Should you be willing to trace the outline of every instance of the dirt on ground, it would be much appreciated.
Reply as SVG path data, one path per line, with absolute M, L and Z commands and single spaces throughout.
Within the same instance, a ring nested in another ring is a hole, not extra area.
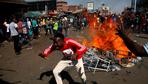
M 29 49 L 23 49 L 21 55 L 15 55 L 13 48 L 13 42 L 5 42 L 4 41 L 3 46 L 0 47 L 0 84 L 53 84 L 55 83 L 54 78 L 52 74 L 52 71 L 55 66 L 62 57 L 62 54 L 58 51 L 53 52 L 48 58 L 47 60 L 43 59 L 37 55 L 41 52 L 51 44 L 52 42 L 49 38 L 49 36 L 45 36 L 44 33 L 41 33 L 41 37 L 39 39 L 35 39 L 31 42 L 33 46 L 33 48 L 28 50 Z M 142 62 L 139 63 L 133 67 L 129 68 L 123 68 L 119 71 L 109 72 L 98 71 L 94 74 L 86 69 L 87 83 L 88 84 L 148 84 L 148 57 L 144 57 Z M 71 68 L 67 68 L 63 73 L 65 78 L 63 80 L 64 84 L 72 84 L 73 81 L 76 84 L 81 84 L 81 80 L 75 68 L 73 67 Z M 148 42 L 148 39 L 146 38 L 138 37 L 137 34 L 131 34 L 130 36 L 133 40 L 137 41 L 141 45 L 147 42 Z M 84 34 L 86 30 L 82 32 L 77 32 L 73 30 L 70 30 L 69 33 L 68 37 L 76 39 L 79 38 L 80 35 Z M 148 36 L 148 35 L 144 34 L 138 34 L 145 37 L 146 36 Z M 40 80 L 40 76 L 41 76 L 42 80 Z

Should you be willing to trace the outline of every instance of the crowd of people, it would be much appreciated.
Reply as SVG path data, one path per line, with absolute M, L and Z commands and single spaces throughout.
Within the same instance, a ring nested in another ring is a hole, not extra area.
M 133 12 L 129 10 L 124 10 L 121 14 L 111 13 L 111 12 L 107 14 L 106 15 L 99 11 L 98 11 L 93 14 L 97 15 L 94 17 L 93 15 L 93 18 L 97 17 L 97 22 L 100 24 L 104 23 L 107 19 L 111 19 L 115 22 L 122 26 L 122 28 L 124 28 L 126 30 L 130 29 L 130 31 L 131 29 L 133 33 L 143 33 L 148 34 L 148 12 Z
M 20 18 L 17 20 L 15 19 L 17 18 L 12 18 L 8 20 L 6 18 L 3 23 L 3 26 L 0 27 L 2 27 L 1 30 L 3 33 L 1 33 L 1 43 L 4 41 L 10 42 L 13 41 L 14 43 L 14 49 L 16 54 L 19 55 L 21 52 L 22 47 L 25 45 L 27 45 L 28 50 L 29 48 L 31 49 L 32 47 L 30 42 L 31 40 L 32 35 L 30 34 L 31 30 L 31 22 L 28 17 L 27 19 L 26 17 L 26 21 L 24 18 L 24 20 Z
M 124 13 L 123 15 L 123 19 L 124 27 L 126 28 L 130 28 L 134 31 L 132 32 L 139 33 L 148 33 L 148 13 L 138 12 L 137 13 L 131 12 L 127 12 L 129 13 Z
M 29 18 L 31 17 L 21 18 L 15 18 L 5 19 L 2 23 L 1 21 L 0 32 L 0 45 L 2 45 L 2 43 L 6 41 L 9 42 L 13 41 L 14 43 L 14 49 L 16 53 L 17 54 L 19 55 L 22 48 L 27 45 L 27 49 L 32 49 L 31 41 L 34 39 L 38 39 L 41 35 L 39 34 L 42 32 L 47 36 L 51 37 L 56 35 L 58 33 L 63 33 L 66 38 L 68 36 L 68 32 L 70 28 L 75 28 L 75 30 L 79 31 L 87 26 L 86 18 L 78 15 L 74 15 L 70 14 L 72 15 L 55 16 L 51 17 L 52 16 L 44 17 L 37 17 Z
M 45 34 L 45 36 L 52 37 L 56 38 L 51 40 L 55 41 L 54 42 L 55 45 L 51 46 L 53 47 L 50 49 L 49 48 L 45 50 L 44 53 L 41 54 L 42 57 L 44 57 L 47 51 L 49 49 L 49 50 L 50 52 L 57 49 L 57 48 L 62 49 L 61 51 L 66 54 L 65 55 L 64 58 L 59 62 L 53 71 L 57 84 L 63 84 L 60 76 L 59 75 L 59 74 L 64 68 L 72 66 L 76 66 L 77 70 L 79 73 L 82 80 L 83 84 L 86 84 L 86 77 L 83 64 L 82 58 L 82 54 L 85 53 L 86 49 L 86 47 L 80 44 L 74 40 L 65 38 L 66 37 L 70 34 L 68 34 L 70 28 L 75 28 L 76 31 L 80 31 L 84 29 L 87 25 L 86 18 L 78 15 L 73 15 L 69 16 L 51 17 L 44 17 L 40 18 L 33 17 L 35 18 L 28 18 L 28 17 L 24 19 L 20 18 L 19 19 L 13 18 L 9 20 L 4 20 L 2 27 L 0 31 L 2 39 L 1 37 L 1 43 L 5 41 L 8 42 L 9 42 L 13 41 L 14 45 L 14 50 L 16 55 L 20 55 L 21 53 L 22 48 L 25 46 L 28 46 L 25 48 L 30 49 L 32 49 L 33 44 L 31 44 L 31 42 L 33 39 L 37 39 L 37 41 L 39 37 Z M 68 54 L 66 53 L 73 47 L 74 49 L 75 47 L 75 51 L 71 50 L 75 56 L 76 57 L 71 57 L 71 59 L 70 59 Z M 66 42 L 68 44 L 65 44 L 65 40 Z M 68 47 L 63 47 L 63 46 L 67 46 Z M 75 64 L 72 63 L 76 62 L 75 63 Z M 56 45 L 57 43 L 57 46 L 55 46 Z M 47 55 L 46 56 L 47 58 Z M 67 56 L 66 55 L 67 54 Z
M 84 46 L 80 44 L 76 41 L 72 39 L 68 38 L 66 38 L 60 33 L 56 33 L 55 37 L 53 39 L 52 37 L 53 43 L 42 52 L 38 55 L 46 59 L 52 51 L 57 50 L 61 51 L 63 54 L 63 58 L 57 64 L 53 70 L 53 74 L 55 78 L 57 84 L 63 84 L 61 76 L 59 75 L 64 69 L 68 67 L 75 66 L 77 70 L 77 73 L 78 71 L 82 80 L 82 84 L 86 84 L 87 82 L 87 78 L 85 74 L 85 71 L 82 59 L 83 58 L 82 56 L 87 50 L 88 49 Z M 136 43 L 129 38 L 122 30 L 122 28 L 117 28 L 117 35 L 122 38 L 124 42 L 128 48 L 132 52 L 136 55 L 139 56 L 147 56 L 148 54 L 148 45 L 146 44 L 142 46 L 137 43 Z M 124 25 L 125 24 L 121 22 L 121 18 L 119 16 L 115 15 L 111 15 L 105 16 L 100 15 L 98 16 L 97 17 L 97 22 L 103 24 L 106 20 L 111 19 L 116 22 L 117 22 L 118 25 L 123 25 L 123 28 L 126 29 Z M 83 23 L 82 19 L 78 18 L 79 19 L 75 20 L 79 22 L 75 25 L 79 25 L 77 28 L 77 26 L 75 27 L 79 30 L 82 30 L 83 28 Z M 85 20 L 91 21 L 91 20 L 87 18 L 82 18 Z M 97 16 L 93 16 L 94 19 Z M 77 24 L 80 23 L 82 24 Z M 85 23 L 84 26 L 85 28 Z M 80 20 L 82 21 L 79 21 Z M 136 28 L 136 25 L 135 26 Z
M 87 28 L 88 22 L 89 24 L 88 18 L 80 14 L 76 15 L 71 15 L 65 16 L 67 15 L 62 16 L 50 17 L 38 17 L 28 18 L 30 17 L 16 19 L 16 18 L 5 19 L 0 26 L 0 45 L 5 41 L 9 42 L 13 41 L 14 45 L 14 50 L 17 56 L 21 54 L 21 50 L 24 46 L 28 46 L 25 48 L 30 49 L 32 49 L 33 44 L 30 42 L 34 39 L 38 39 L 41 35 L 42 37 L 41 33 L 44 32 L 45 36 L 53 37 L 55 37 L 51 39 L 54 41 L 53 44 L 46 49 L 41 53 L 40 52 L 40 56 L 46 58 L 51 52 L 52 51 L 57 49 L 63 52 L 64 58 L 59 62 L 55 68 L 54 67 L 53 73 L 58 84 L 62 84 L 62 81 L 60 76 L 59 75 L 60 72 L 64 69 L 72 64 L 74 65 L 72 66 L 76 66 L 77 70 L 80 74 L 83 83 L 86 84 L 86 79 L 82 58 L 82 54 L 86 53 L 87 48 L 86 47 L 71 39 L 64 38 L 69 35 L 68 33 L 70 28 L 75 28 L 76 31 L 81 31 L 86 28 Z M 148 33 L 148 14 L 146 13 L 136 13 L 126 12 L 121 15 L 111 14 L 113 15 L 103 16 L 99 14 L 95 17 L 97 17 L 97 22 L 101 23 L 102 24 L 105 22 L 108 17 L 119 24 L 124 30 L 132 28 L 133 32 L 140 33 Z M 124 41 L 127 46 L 134 54 L 141 55 L 147 55 L 148 47 L 146 46 L 140 46 L 137 44 L 132 45 L 133 41 L 128 38 L 122 31 L 118 30 L 117 29 L 118 34 Z M 69 58 L 69 54 L 66 54 L 70 52 L 70 54 L 74 54 L 73 57 Z M 138 52 L 138 48 L 141 48 L 142 50 Z M 131 43 L 131 45 L 127 44 Z M 133 46 L 138 45 L 135 47 Z M 73 63 L 76 62 L 76 64 Z
M 75 28 L 76 31 L 80 31 L 86 28 L 89 22 L 87 18 L 86 16 L 85 18 L 85 14 L 81 13 L 79 14 L 75 14 L 67 15 L 52 17 L 51 16 L 45 17 L 38 17 L 28 18 L 30 17 L 22 18 L 16 18 L 6 19 L 2 22 L 0 24 L 0 46 L 5 40 L 8 41 L 8 42 L 13 40 L 15 44 L 14 43 L 15 48 L 16 46 L 15 51 L 18 52 L 17 49 L 21 50 L 20 49 L 19 46 L 22 47 L 22 46 L 27 44 L 28 45 L 28 49 L 30 48 L 31 50 L 32 46 L 30 42 L 33 39 L 38 39 L 40 36 L 40 34 L 43 30 L 46 36 L 49 36 L 47 35 L 53 36 L 57 34 L 58 33 L 63 33 L 65 37 L 69 35 L 68 34 L 69 28 Z M 97 21 L 98 22 L 101 24 L 105 22 L 108 17 L 119 24 L 124 30 L 130 29 L 135 33 L 143 33 L 147 34 L 148 32 L 148 14 L 146 13 L 142 13 L 138 12 L 136 13 L 128 11 L 124 11 L 123 13 L 119 15 L 115 14 L 111 14 L 106 16 L 101 15 L 100 12 L 96 13 Z

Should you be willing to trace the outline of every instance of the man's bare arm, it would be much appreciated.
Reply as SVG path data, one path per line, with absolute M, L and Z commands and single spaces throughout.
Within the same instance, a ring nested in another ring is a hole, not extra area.
M 118 28 L 117 31 L 117 35 L 122 38 L 124 42 L 128 49 L 136 55 L 139 56 L 147 56 L 148 55 L 146 51 L 143 46 L 140 45 L 129 38 L 122 30 L 123 29 Z

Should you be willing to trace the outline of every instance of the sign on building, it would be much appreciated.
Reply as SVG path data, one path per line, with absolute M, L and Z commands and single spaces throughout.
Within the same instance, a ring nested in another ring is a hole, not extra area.
M 87 5 L 87 9 L 90 10 L 94 10 L 94 3 L 92 2 L 88 2 Z

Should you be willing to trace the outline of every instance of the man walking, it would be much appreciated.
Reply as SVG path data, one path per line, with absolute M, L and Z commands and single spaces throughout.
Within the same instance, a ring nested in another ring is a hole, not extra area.
M 19 35 L 17 29 L 18 27 L 16 23 L 14 22 L 17 20 L 13 19 L 12 22 L 11 21 L 9 28 L 10 26 L 11 37 L 13 38 L 14 44 L 14 48 L 16 55 L 19 55 L 21 50 L 21 46 L 19 44 Z

